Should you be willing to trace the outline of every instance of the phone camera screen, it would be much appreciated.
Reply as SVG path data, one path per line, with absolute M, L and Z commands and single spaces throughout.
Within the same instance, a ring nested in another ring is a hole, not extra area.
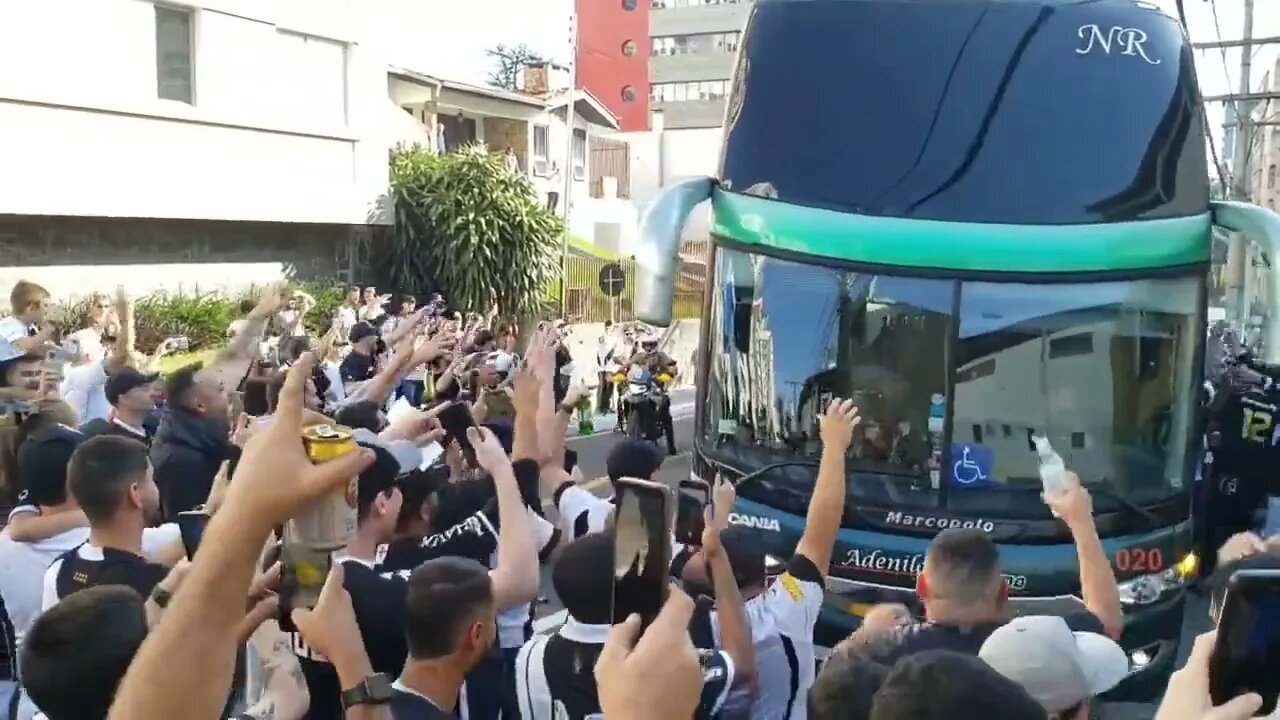
M 699 545 L 705 525 L 704 511 L 709 501 L 709 487 L 701 481 L 683 481 L 680 485 L 677 501 L 677 508 L 674 534 L 677 542 L 689 545 Z
M 181 537 L 188 559 L 192 559 L 201 541 L 206 526 L 209 520 L 209 514 L 198 510 L 178 513 L 177 522 Z
M 638 491 L 620 484 L 614 528 L 615 540 L 614 563 L 613 619 L 615 623 L 623 621 L 632 614 L 640 615 L 642 627 L 647 627 L 657 615 L 666 599 L 671 549 L 665 497 L 660 489 L 653 492 Z
M 1257 584 L 1250 583 L 1229 589 L 1218 630 L 1210 676 L 1210 687 L 1215 706 L 1252 691 L 1263 698 L 1262 716 L 1270 715 L 1275 709 L 1280 692 L 1280 583 Z

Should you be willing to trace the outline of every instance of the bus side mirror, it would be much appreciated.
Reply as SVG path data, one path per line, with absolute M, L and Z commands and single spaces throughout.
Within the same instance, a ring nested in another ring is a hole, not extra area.
M 1268 364 L 1280 363 L 1280 216 L 1274 212 L 1251 204 L 1229 201 L 1213 201 L 1211 205 L 1214 224 L 1231 231 L 1243 233 L 1249 241 L 1256 243 L 1266 251 L 1271 261 L 1271 273 L 1267 283 L 1267 315 L 1263 325 L 1263 338 L 1264 358 Z
M 671 323 L 673 301 L 678 269 L 678 252 L 682 230 L 689 215 L 695 206 L 710 198 L 716 181 L 708 176 L 685 180 L 663 189 L 646 210 L 641 221 L 639 243 L 635 253 L 635 288 L 633 296 L 633 306 L 637 320 L 664 328 Z

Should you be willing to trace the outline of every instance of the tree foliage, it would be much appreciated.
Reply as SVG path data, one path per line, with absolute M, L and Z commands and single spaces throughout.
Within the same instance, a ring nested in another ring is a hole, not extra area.
M 389 264 L 385 274 L 396 288 L 415 293 L 443 291 L 453 307 L 465 311 L 488 312 L 495 304 L 504 316 L 538 313 L 546 288 L 559 272 L 558 255 L 564 227 L 563 220 L 540 204 L 527 177 L 507 171 L 500 155 L 490 154 L 481 146 L 473 146 L 440 156 L 420 147 L 397 150 L 392 156 L 392 193 L 395 215 Z
M 510 91 L 518 91 L 519 74 L 526 65 L 535 64 L 542 64 L 548 62 L 546 58 L 528 47 L 527 44 L 522 43 L 514 46 L 499 44 L 485 51 L 493 66 L 488 79 L 489 86 Z

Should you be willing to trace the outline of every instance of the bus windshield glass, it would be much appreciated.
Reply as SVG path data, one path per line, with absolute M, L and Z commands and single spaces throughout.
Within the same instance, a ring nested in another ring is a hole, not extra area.
M 949 507 L 1007 516 L 1044 515 L 1032 435 L 1044 435 L 1087 484 L 1101 483 L 1127 499 L 1146 504 L 1180 493 L 1186 467 L 1195 344 L 1201 301 L 1198 277 L 1079 284 L 1020 285 L 895 276 L 793 261 L 721 246 L 716 249 L 707 345 L 709 356 L 701 447 L 711 460 L 746 471 L 779 462 L 817 460 L 821 447 L 817 417 L 833 397 L 851 397 L 858 403 L 863 419 L 847 456 L 851 499 L 897 506 Z M 811 490 L 814 470 L 778 473 L 778 481 L 799 494 Z M 1096 509 L 1112 505 L 1105 497 L 1095 497 Z
M 757 1 L 748 20 L 729 98 L 720 178 L 731 191 L 769 197 L 791 204 L 899 218 L 1026 224 L 1063 224 L 1124 221 L 1197 215 L 1209 211 L 1204 130 L 1191 54 L 1177 21 L 1147 4 L 1126 0 L 1079 2 L 958 2 L 947 0 Z

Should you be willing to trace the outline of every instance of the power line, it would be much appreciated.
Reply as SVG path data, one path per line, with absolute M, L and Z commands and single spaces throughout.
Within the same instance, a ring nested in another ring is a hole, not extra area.
M 1200 107 L 1203 125 L 1220 186 L 1220 191 L 1225 197 L 1229 197 L 1230 187 L 1227 183 L 1224 166 L 1219 156 L 1213 134 L 1210 129 L 1210 124 L 1205 104 L 1202 100 Z M 1185 13 L 1184 0 L 1176 0 L 1176 7 L 1185 36 L 1189 39 L 1189 27 Z

